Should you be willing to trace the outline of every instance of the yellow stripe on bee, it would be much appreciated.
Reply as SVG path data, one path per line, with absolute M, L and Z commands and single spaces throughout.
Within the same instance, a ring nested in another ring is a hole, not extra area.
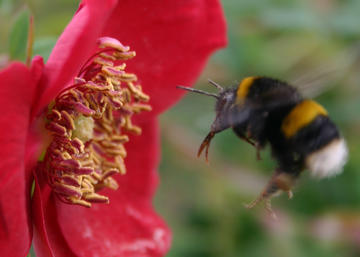
M 239 102 L 245 99 L 248 94 L 250 88 L 254 81 L 257 77 L 246 77 L 248 78 L 244 78 L 240 83 L 237 90 L 236 102 Z
M 305 100 L 298 104 L 297 104 L 285 118 L 282 123 L 281 129 L 284 134 L 286 138 L 289 138 L 296 134 L 299 130 L 307 125 L 313 121 L 317 116 L 322 115 L 327 116 L 328 114 L 326 110 L 319 104 L 314 101 L 310 100 Z

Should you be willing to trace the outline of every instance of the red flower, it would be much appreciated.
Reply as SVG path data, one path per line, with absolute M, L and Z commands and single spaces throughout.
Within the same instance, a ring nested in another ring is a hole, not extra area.
M 82 2 L 78 11 L 59 39 L 47 63 L 43 65 L 41 58 L 35 57 L 30 69 L 16 62 L 0 72 L 0 105 L 2 109 L 0 141 L 1 172 L 0 217 L 0 256 L 26 256 L 33 237 L 36 256 L 162 256 L 168 251 L 170 240 L 170 232 L 164 223 L 153 210 L 151 201 L 158 182 L 156 170 L 159 159 L 159 136 L 156 116 L 169 107 L 184 93 L 174 88 L 177 84 L 192 84 L 201 71 L 207 59 L 212 52 L 225 44 L 225 32 L 223 15 L 218 0 L 159 1 L 111 1 L 88 0 Z M 37 126 L 44 118 L 44 111 L 49 104 L 64 88 L 68 87 L 95 50 L 97 38 L 107 36 L 118 39 L 136 51 L 137 56 L 127 63 L 127 70 L 136 74 L 144 92 L 150 95 L 150 101 L 153 111 L 138 115 L 133 122 L 142 128 L 142 136 L 133 136 L 126 145 L 127 156 L 125 160 L 127 174 L 114 176 L 120 188 L 116 191 L 105 189 L 100 193 L 109 197 L 110 204 L 93 204 L 90 209 L 61 202 L 50 187 L 40 176 L 37 180 L 34 196 L 30 200 L 30 189 L 32 181 L 32 172 L 39 157 L 38 150 L 42 144 Z

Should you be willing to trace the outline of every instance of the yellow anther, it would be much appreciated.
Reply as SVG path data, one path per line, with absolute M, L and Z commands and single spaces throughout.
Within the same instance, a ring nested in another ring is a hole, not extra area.
M 90 208 L 91 207 L 91 203 L 87 201 L 78 199 L 74 197 L 69 197 L 68 200 L 73 204 L 75 204 Z

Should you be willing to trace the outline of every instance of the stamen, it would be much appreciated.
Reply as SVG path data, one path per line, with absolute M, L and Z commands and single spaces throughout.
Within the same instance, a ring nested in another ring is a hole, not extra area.
M 119 174 L 125 174 L 126 170 L 124 159 L 127 154 L 124 144 L 129 141 L 129 136 L 123 133 L 130 132 L 136 134 L 141 134 L 141 128 L 132 124 L 131 115 L 144 111 L 150 111 L 152 107 L 144 103 L 149 100 L 149 96 L 142 92 L 141 86 L 136 85 L 137 75 L 125 72 L 126 63 L 119 63 L 135 56 L 135 52 L 129 50 L 129 46 L 124 46 L 115 39 L 106 37 L 98 39 L 99 52 L 92 56 L 80 70 L 79 77 L 74 78 L 74 84 L 61 92 L 49 106 L 46 128 L 50 131 L 53 137 L 42 162 L 39 166 L 47 177 L 48 181 L 54 192 L 63 202 L 88 207 L 93 203 L 109 203 L 108 197 L 98 194 L 99 190 L 105 187 L 117 190 L 118 184 L 112 176 Z

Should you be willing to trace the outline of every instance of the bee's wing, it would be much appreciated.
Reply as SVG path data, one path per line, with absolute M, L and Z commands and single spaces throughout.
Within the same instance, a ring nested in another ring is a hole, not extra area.
M 360 47 L 358 43 L 357 43 L 340 52 L 329 60 L 325 60 L 323 64 L 322 64 L 317 67 L 312 67 L 308 69 L 309 70 L 301 73 L 303 74 L 297 74 L 291 78 L 290 77 L 291 84 L 295 86 L 305 97 L 309 98 L 313 98 L 319 95 L 323 92 L 327 90 L 348 75 L 349 70 L 354 67 L 358 63 L 360 56 Z
M 267 92 L 261 96 L 258 100 L 254 101 L 253 105 L 255 109 L 259 108 L 270 112 L 276 109 L 293 104 L 303 99 L 303 98 L 299 92 L 294 88 L 290 86 L 285 86 L 287 87 L 282 87 L 273 89 L 268 92 Z

